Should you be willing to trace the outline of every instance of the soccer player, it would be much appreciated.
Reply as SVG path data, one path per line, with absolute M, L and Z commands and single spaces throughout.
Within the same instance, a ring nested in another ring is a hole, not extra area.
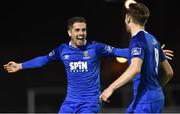
M 67 95 L 60 109 L 59 113 L 86 113 L 84 112 L 91 113 L 96 113 L 100 111 L 100 106 L 99 97 L 101 93 L 100 88 L 100 60 L 102 56 L 119 56 L 127 58 L 128 54 L 128 49 L 118 49 L 105 44 L 93 41 L 87 41 L 86 39 L 87 33 L 86 20 L 82 17 L 76 17 L 69 19 L 67 27 L 68 27 L 68 34 L 71 38 L 70 42 L 59 45 L 56 49 L 52 50 L 48 55 L 37 57 L 31 60 L 25 62 L 19 63 L 14 62 L 12 61 L 3 66 L 10 73 L 16 72 L 20 70 L 25 69 L 41 67 L 52 61 L 57 61 L 61 60 L 64 63 L 67 75 L 67 80 L 68 84 L 67 91 Z
M 147 21 L 150 14 L 149 10 L 144 4 L 135 2 L 136 1 L 133 1 L 125 4 L 126 8 L 126 15 L 125 20 L 126 28 L 127 32 L 129 32 L 131 36 L 131 40 L 129 46 L 129 66 L 123 74 L 105 89 L 102 93 L 100 97 L 101 100 L 109 102 L 108 98 L 111 96 L 116 89 L 121 87 L 130 81 L 133 80 L 133 85 L 134 93 L 133 100 L 129 107 L 127 111 L 127 113 L 158 113 L 162 112 L 164 105 L 164 96 L 162 88 L 162 86 L 165 86 L 172 77 L 173 75 L 173 71 L 171 66 L 167 60 L 166 60 L 162 50 L 158 41 L 154 36 L 146 31 L 145 30 L 145 25 Z M 161 68 L 162 70 L 163 75 L 158 74 Z

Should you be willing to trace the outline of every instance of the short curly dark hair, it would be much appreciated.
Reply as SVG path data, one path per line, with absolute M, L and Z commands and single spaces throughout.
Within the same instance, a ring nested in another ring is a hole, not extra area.
M 82 23 L 80 22 L 85 23 L 86 23 L 86 19 L 83 17 L 72 17 L 74 18 L 70 18 L 67 23 L 67 28 L 70 29 L 71 29 L 74 23 L 78 22 Z

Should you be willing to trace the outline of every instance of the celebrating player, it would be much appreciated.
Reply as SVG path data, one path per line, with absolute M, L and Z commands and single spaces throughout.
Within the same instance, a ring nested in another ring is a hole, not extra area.
M 102 56 L 121 56 L 127 58 L 128 54 L 128 49 L 118 49 L 105 44 L 93 41 L 87 41 L 86 38 L 87 34 L 86 21 L 83 17 L 76 17 L 69 19 L 67 27 L 68 27 L 68 34 L 71 38 L 71 41 L 67 43 L 61 45 L 49 53 L 48 55 L 37 57 L 31 60 L 21 63 L 17 63 L 12 61 L 5 65 L 4 66 L 5 69 L 10 73 L 16 72 L 23 69 L 34 68 L 41 67 L 52 61 L 57 61 L 61 60 L 64 63 L 67 75 L 67 80 L 68 84 L 67 91 L 67 95 L 60 109 L 59 113 L 83 113 L 87 112 L 90 113 L 94 112 L 95 113 L 99 112 L 100 108 L 99 97 L 100 93 L 100 60 Z
M 130 64 L 126 71 L 117 79 L 106 89 L 105 89 L 103 93 L 101 94 L 100 99 L 104 101 L 108 101 L 108 99 L 113 93 L 116 89 L 121 87 L 130 81 L 133 80 L 134 90 L 134 98 L 127 111 L 129 113 L 161 113 L 164 107 L 164 96 L 162 88 L 162 86 L 165 86 L 172 77 L 173 75 L 173 71 L 170 64 L 169 63 L 165 58 L 165 57 L 158 41 L 154 36 L 146 31 L 145 30 L 145 25 L 147 21 L 150 14 L 149 10 L 144 4 L 135 2 L 135 1 L 131 2 L 129 1 L 125 3 L 126 11 L 126 15 L 125 20 L 126 28 L 127 32 L 131 34 L 131 40 L 129 46 L 129 60 Z M 164 75 L 159 75 L 159 69 L 161 69 L 163 74 Z

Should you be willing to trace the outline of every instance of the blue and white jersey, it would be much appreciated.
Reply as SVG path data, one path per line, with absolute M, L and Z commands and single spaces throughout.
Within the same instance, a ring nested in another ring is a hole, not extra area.
M 52 51 L 46 56 L 36 58 L 27 62 L 22 63 L 24 69 L 25 68 L 33 68 L 42 66 L 47 63 L 51 61 L 56 61 L 61 60 L 64 64 L 66 70 L 67 76 L 67 92 L 66 101 L 84 102 L 88 101 L 89 102 L 99 102 L 99 95 L 101 94 L 100 83 L 100 61 L 101 57 L 106 56 L 104 57 L 113 56 L 119 56 L 127 58 L 128 56 L 128 49 L 123 49 L 115 48 L 111 46 L 93 41 L 92 42 L 88 42 L 83 46 L 79 48 L 75 48 L 70 45 L 70 43 L 61 44 L 61 45 Z M 38 61 L 40 63 L 38 63 L 34 61 Z M 35 66 L 34 65 L 34 64 L 39 64 Z
M 141 73 L 134 77 L 136 78 L 133 79 L 134 93 L 134 103 L 147 103 L 162 100 L 164 99 L 164 95 L 161 87 L 158 80 L 159 80 L 159 75 L 158 71 L 159 71 L 159 63 L 165 60 L 164 52 L 163 54 L 160 44 L 153 35 L 149 34 L 150 33 L 143 31 L 141 31 L 136 34 L 136 35 L 132 37 L 129 47 L 129 63 L 131 59 L 135 57 L 139 58 L 143 60 L 143 63 L 141 69 Z

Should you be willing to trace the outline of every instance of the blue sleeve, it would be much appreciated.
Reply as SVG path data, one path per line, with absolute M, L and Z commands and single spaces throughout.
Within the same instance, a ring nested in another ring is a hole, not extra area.
M 33 59 L 22 63 L 22 69 L 35 68 L 43 66 L 48 63 L 48 59 L 47 56 L 39 56 L 41 57 L 37 57 Z
M 52 61 L 55 61 L 59 59 L 59 48 L 57 48 L 55 49 L 48 54 L 49 55 L 37 57 L 33 59 L 22 63 L 22 68 L 25 69 L 32 68 L 36 68 L 41 67 Z
M 129 49 L 127 48 L 115 48 L 114 54 L 116 55 L 114 56 L 120 56 L 121 57 L 128 58 L 129 54 Z
M 59 47 L 55 49 L 50 52 L 47 57 L 49 61 L 55 61 L 60 59 L 60 51 L 62 48 L 63 47 Z
M 129 49 L 130 53 L 130 59 L 136 57 L 141 58 L 143 61 L 144 57 L 144 51 L 141 41 L 139 39 L 141 38 L 137 37 L 133 37 L 130 43 Z
M 97 43 L 96 41 L 96 45 L 97 53 L 99 56 L 115 56 L 128 58 L 128 48 L 120 49 L 122 48 L 115 48 L 109 45 L 108 45 L 101 43 Z

